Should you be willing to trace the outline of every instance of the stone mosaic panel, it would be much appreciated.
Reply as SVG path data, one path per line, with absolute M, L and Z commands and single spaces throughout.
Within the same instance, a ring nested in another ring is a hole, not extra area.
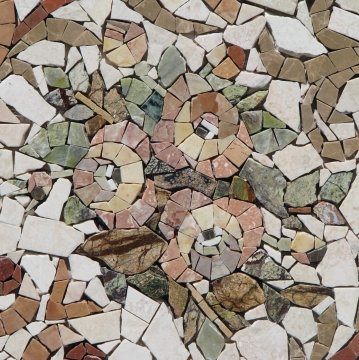
M 357 175 L 359 108 L 359 4 L 354 0 L 0 0 L 0 359 L 44 360 L 48 359 L 171 360 L 355 360 L 359 357 L 358 266 L 359 242 L 359 179 Z

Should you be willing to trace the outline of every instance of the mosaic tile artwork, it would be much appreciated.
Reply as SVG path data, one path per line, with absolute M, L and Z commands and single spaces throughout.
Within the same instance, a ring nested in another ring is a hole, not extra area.
M 359 360 L 358 260 L 359 248 L 359 180 L 357 162 L 359 146 L 359 0 L 0 0 L 0 359 L 33 360 L 323 360 Z

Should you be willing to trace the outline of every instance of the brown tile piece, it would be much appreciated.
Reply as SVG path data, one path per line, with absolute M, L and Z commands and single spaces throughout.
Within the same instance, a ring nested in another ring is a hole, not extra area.
M 317 99 L 318 99 L 329 105 L 334 107 L 336 105 L 338 97 L 339 91 L 335 86 L 329 79 L 325 79 L 319 90 L 317 94 Z
M 345 157 L 340 141 L 334 141 L 332 142 L 324 142 L 323 147 L 323 149 L 321 153 L 321 156 L 327 158 L 340 161 L 344 161 Z
M 66 313 L 68 318 L 74 318 L 86 316 L 90 315 L 90 310 L 86 301 L 80 301 L 82 302 L 78 302 L 65 305 L 65 307 Z
M 49 300 L 47 304 L 46 315 L 46 320 L 59 320 L 64 319 L 66 318 L 66 314 L 64 306 L 62 304 L 56 303 L 50 300 Z
M 210 8 L 215 9 L 218 4 L 221 1 L 219 0 L 204 0 L 204 1 Z
M 27 322 L 31 322 L 34 318 L 36 314 L 39 307 L 39 302 L 35 300 L 19 296 L 16 300 L 13 306 L 13 307 Z
M 359 57 L 355 51 L 351 48 L 344 48 L 346 49 L 341 49 L 336 51 L 330 52 L 328 55 L 330 59 L 333 63 L 339 72 L 340 71 L 341 71 L 351 67 L 359 64 Z
M 82 343 L 75 346 L 70 350 L 66 353 L 66 358 L 69 359 L 79 359 L 81 360 L 86 354 L 86 349 L 83 343 Z
M 135 11 L 139 13 L 152 22 L 156 22 L 155 21 L 161 10 L 161 6 L 159 4 L 156 0 L 144 0 L 134 8 Z
M 14 35 L 12 40 L 12 44 L 14 44 L 18 42 L 22 37 L 30 31 L 30 29 L 28 25 L 26 23 L 22 22 L 15 28 Z
M 331 360 L 357 360 L 357 357 L 349 347 L 347 347 L 341 350 L 331 357 Z
M 322 55 L 315 58 L 309 60 L 304 63 L 307 73 L 309 83 L 311 83 L 315 82 L 323 77 L 326 77 L 336 72 L 336 69 L 334 65 L 329 58 L 325 55 Z
M 246 56 L 245 52 L 241 47 L 234 45 L 228 47 L 227 52 L 228 55 L 233 61 L 237 66 L 239 69 L 243 70 L 245 67 Z
M 218 29 L 217 27 L 208 25 L 206 24 L 200 23 L 196 23 L 195 21 L 194 26 L 194 30 L 197 35 L 199 35 L 215 31 Z
M 239 70 L 235 64 L 231 59 L 232 58 L 228 57 L 226 59 L 215 68 L 212 71 L 215 75 L 221 78 L 227 79 L 231 79 L 239 74 Z
M 186 34 L 193 33 L 194 31 L 194 27 L 193 22 L 177 17 L 176 18 L 176 33 L 181 34 Z
M 163 8 L 162 8 L 155 22 L 155 25 L 168 30 L 172 32 L 175 32 L 176 30 L 176 18 L 167 10 Z
M 5 58 L 8 53 L 8 49 L 5 47 L 0 45 L 0 65 L 4 60 Z
M 63 298 L 64 298 L 67 287 L 69 280 L 64 280 L 62 281 L 56 281 L 54 282 L 50 297 L 50 300 L 56 303 L 62 303 Z
M 357 46 L 359 45 L 359 43 L 352 39 L 326 28 L 317 33 L 316 35 L 321 43 L 329 49 L 334 50 L 350 47 Z
M 32 29 L 25 35 L 23 36 L 22 40 L 28 44 L 31 45 L 46 38 L 47 36 L 47 31 L 46 26 L 44 21 L 42 21 Z
M 321 151 L 324 140 L 319 129 L 317 128 L 316 128 L 309 133 L 308 136 L 311 141 L 313 146 L 318 153 Z
M 46 346 L 50 351 L 51 352 L 53 352 L 57 350 L 63 345 L 62 342 L 57 325 L 53 325 L 45 329 L 38 334 L 38 337 L 42 344 Z
M 3 295 L 6 295 L 17 289 L 20 285 L 18 282 L 12 279 L 10 280 L 5 282 L 3 286 Z
M 323 121 L 327 121 L 331 113 L 333 108 L 325 103 L 319 100 L 316 101 L 317 105 L 317 109 L 319 113 L 319 114 Z
M 8 58 L 12 57 L 16 55 L 27 48 L 28 48 L 28 46 L 25 42 L 21 41 L 20 40 L 17 44 L 12 47 L 7 56 Z
M 328 123 L 346 123 L 353 122 L 353 118 L 343 113 L 337 112 L 339 111 L 334 110 L 329 118 Z
M 1 45 L 10 46 L 12 41 L 14 31 L 15 27 L 15 24 L 3 24 L 5 25 L 0 25 L 0 43 Z
M 317 33 L 321 30 L 327 27 L 329 23 L 330 15 L 330 11 L 328 10 L 320 12 L 319 12 L 312 15 L 311 18 L 313 26 L 314 32 Z
M 314 13 L 326 10 L 333 4 L 333 0 L 314 0 L 316 1 L 312 2 L 312 6 L 310 8 L 310 14 L 314 14 Z
M 330 76 L 329 77 L 329 78 L 337 88 L 340 88 L 355 75 L 352 69 L 347 69 L 342 71 L 341 71 Z
M 272 36 L 269 32 L 267 28 L 265 28 L 260 35 L 259 40 L 259 45 L 261 53 L 273 50 L 275 50 L 274 40 L 273 40 Z
M 0 336 L 2 336 L 6 335 L 6 333 L 2 322 L 1 321 L 0 319 Z
M 87 46 L 98 45 L 102 45 L 101 41 L 91 32 L 89 30 L 85 30 L 74 42 L 74 46 Z
M 315 123 L 314 116 L 311 104 L 306 103 L 302 103 L 304 104 L 301 104 L 301 112 L 302 124 L 302 128 L 305 133 L 307 133 L 312 130 L 315 126 Z
M 10 59 L 5 60 L 1 65 L 2 60 L 3 62 L 2 55 L 2 48 L 0 45 L 0 81 L 2 80 L 8 75 L 12 72 L 12 68 L 11 64 Z M 5 49 L 7 50 L 6 47 Z
M 4 24 L 15 23 L 16 18 L 15 17 L 15 11 L 14 4 L 12 0 L 8 0 L 10 1 L 5 1 L 0 3 L 0 24 Z
M 27 70 L 32 69 L 31 65 L 29 63 L 19 60 L 15 58 L 12 58 L 11 61 L 14 74 L 20 75 L 24 74 Z
M 47 18 L 46 23 L 48 35 L 48 40 L 51 41 L 59 41 L 61 40 L 66 27 L 69 21 L 64 19 Z
M 42 0 L 42 5 L 47 12 L 50 13 L 56 10 L 60 7 L 66 4 L 67 0 Z
M 215 10 L 215 13 L 224 19 L 229 23 L 232 24 L 236 21 L 239 10 L 241 5 L 238 1 L 234 0 L 222 0 Z
M 37 340 L 33 338 L 30 342 L 22 356 L 22 360 L 46 360 L 49 358 L 50 354 L 46 348 Z
M 29 27 L 31 29 L 33 28 L 48 16 L 48 14 L 42 6 L 39 6 L 29 15 L 24 19 L 24 21 Z
M 269 75 L 274 76 L 272 77 L 277 77 L 285 59 L 278 51 L 272 50 L 260 54 L 260 59 L 261 57 L 262 62 L 266 69 Z
M 356 154 L 359 149 L 359 139 L 357 136 L 356 138 L 346 139 L 343 142 L 344 152 L 346 157 L 349 158 Z
M 85 343 L 85 347 L 87 351 L 87 354 L 100 357 L 105 357 L 106 355 L 106 354 L 92 345 L 87 343 Z
M 304 64 L 299 59 L 293 58 L 286 58 L 283 65 L 279 75 L 279 78 L 287 80 L 300 82 L 305 84 L 306 80 Z M 261 54 L 261 56 L 263 55 L 265 54 Z
M 313 347 L 310 359 L 315 360 L 323 360 L 329 351 L 329 347 L 323 345 L 317 342 L 316 342 Z
M 58 263 L 55 278 L 54 280 L 57 281 L 65 280 L 69 279 L 69 272 L 67 268 L 66 263 L 64 259 L 60 259 Z
M 22 328 L 26 326 L 27 324 L 23 319 L 14 309 L 10 308 L 1 313 L 1 319 L 3 323 L 6 333 L 10 335 L 11 334 Z
M 86 31 L 85 27 L 73 21 L 69 21 L 64 31 L 62 36 L 59 40 L 63 42 L 72 46 L 75 46 L 76 40 Z M 59 24 L 55 26 L 60 26 L 60 24 Z

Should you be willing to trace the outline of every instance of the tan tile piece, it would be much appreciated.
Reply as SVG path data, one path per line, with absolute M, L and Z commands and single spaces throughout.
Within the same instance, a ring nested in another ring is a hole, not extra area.
M 194 31 L 194 27 L 193 22 L 177 17 L 176 18 L 176 33 L 181 34 L 186 34 L 193 33 Z
M 73 21 L 68 21 L 67 25 L 61 37 L 58 41 L 61 41 L 72 46 L 75 46 L 76 39 L 80 37 L 86 30 L 87 29 L 83 26 Z M 61 33 L 62 27 L 61 23 L 57 23 L 59 24 L 54 25 L 54 32 L 58 26 Z
M 14 56 L 21 52 L 27 48 L 28 48 L 28 46 L 25 42 L 21 41 L 19 41 L 16 45 L 12 47 L 7 56 L 9 58 Z
M 239 70 L 233 61 L 228 56 L 224 61 L 217 66 L 212 72 L 217 76 L 221 78 L 227 79 L 231 79 L 239 74 Z
M 47 31 L 45 23 L 45 21 L 42 21 L 38 24 L 25 35 L 22 38 L 23 41 L 28 44 L 31 45 L 44 39 L 47 37 Z
M 286 58 L 280 72 L 279 77 L 280 78 L 282 79 L 304 83 L 306 82 L 305 70 L 304 65 L 299 59 L 293 58 Z M 260 54 L 262 55 L 260 56 L 264 55 L 266 54 Z
M 267 28 L 265 28 L 260 35 L 259 40 L 259 45 L 261 53 L 273 50 L 275 50 L 274 40 L 273 40 L 272 36 L 269 32 Z
M 278 51 L 273 50 L 260 54 L 260 59 L 261 57 L 262 62 L 266 69 L 269 75 L 276 77 L 277 76 L 282 66 L 285 59 Z
M 107 54 L 107 59 L 114 64 L 119 67 L 131 67 L 136 64 L 136 61 L 133 55 L 129 49 L 127 45 L 123 45 L 118 48 L 112 51 Z
M 169 31 L 174 32 L 176 31 L 176 18 L 167 10 L 163 8 L 162 8 L 154 24 Z
M 328 122 L 329 123 L 344 123 L 353 122 L 353 119 L 349 116 L 343 113 L 337 112 L 339 111 L 334 110 L 330 116 Z
M 340 161 L 344 161 L 345 159 L 344 153 L 341 145 L 340 141 L 334 141 L 332 142 L 325 142 L 323 145 L 323 149 L 321 153 L 321 156 L 327 158 Z
M 20 296 L 16 298 L 16 300 L 13 306 L 13 307 L 27 322 L 31 322 L 34 318 L 37 312 L 39 306 L 39 302 L 32 299 L 27 298 Z
M 52 352 L 58 349 L 62 346 L 62 343 L 58 328 L 56 325 L 52 325 L 41 332 L 38 335 L 39 340 Z
M 105 111 L 98 106 L 92 101 L 80 92 L 77 92 L 75 96 L 77 100 L 78 100 L 93 110 L 94 112 L 103 117 L 103 119 L 104 119 L 111 124 L 113 123 L 113 119 L 110 114 Z
M 54 282 L 50 297 L 50 300 L 54 302 L 61 303 L 64 297 L 67 287 L 69 281 L 68 280 L 64 280 L 62 281 L 56 281 Z
M 15 23 L 15 13 L 14 4 L 12 0 L 8 0 L 10 1 L 5 1 L 0 3 L 0 24 L 4 24 Z
M 207 25 L 202 23 L 196 23 L 195 21 L 194 26 L 194 30 L 197 35 L 205 34 L 207 33 L 216 31 L 218 28 L 214 26 Z
M 253 151 L 238 139 L 235 139 L 229 147 L 224 151 L 223 155 L 224 155 L 234 164 L 238 167 L 239 167 L 245 162 L 252 152 Z
M 317 109 L 319 114 L 323 121 L 327 121 L 331 113 L 333 108 L 329 105 L 319 100 L 316 101 L 317 105 Z
M 345 48 L 347 49 L 342 49 L 332 52 L 331 51 L 328 55 L 330 59 L 333 63 L 339 72 L 340 71 L 341 71 L 351 67 L 359 64 L 359 57 L 355 51 L 351 48 Z
M 359 139 L 357 136 L 356 138 L 346 139 L 343 142 L 344 152 L 346 157 L 349 158 L 356 153 L 359 149 Z
M 222 0 L 215 10 L 215 13 L 224 19 L 229 23 L 232 24 L 236 21 L 239 10 L 241 5 L 238 1 L 234 0 Z
M 158 15 L 161 10 L 161 6 L 159 4 L 156 0 L 143 0 L 142 2 L 137 5 L 134 9 L 135 11 L 139 13 L 152 22 L 156 22 L 155 21 Z
M 3 62 L 8 53 L 8 49 L 5 47 L 0 45 L 0 65 Z
M 21 328 L 25 327 L 27 324 L 23 319 L 14 309 L 10 308 L 1 313 L 1 319 L 3 323 L 5 330 L 7 334 L 11 334 L 15 332 Z
M 50 354 L 46 348 L 37 340 L 33 338 L 30 342 L 22 356 L 22 360 L 46 360 L 49 358 Z
M 46 320 L 60 320 L 66 318 L 66 314 L 64 306 L 58 303 L 52 302 L 54 301 L 49 300 L 47 304 L 46 315 Z
M 337 88 L 341 88 L 342 86 L 346 84 L 346 82 L 350 80 L 354 75 L 354 73 L 352 69 L 348 69 L 341 71 L 330 76 L 329 77 L 329 78 Z
M 347 47 L 358 46 L 359 44 L 354 40 L 331 30 L 326 28 L 316 34 L 316 35 L 321 43 L 329 49 L 334 50 L 345 48 Z
M 339 91 L 335 86 L 329 79 L 325 79 L 319 90 L 317 94 L 317 99 L 318 99 L 331 106 L 335 107 L 335 106 L 337 102 Z
M 49 18 L 46 20 L 46 24 L 48 35 L 48 40 L 51 41 L 61 41 L 65 30 L 69 22 L 68 20 L 62 19 Z
M 333 4 L 333 0 L 315 0 L 312 5 L 310 9 L 310 14 L 314 14 L 314 13 L 326 10 Z
M 330 11 L 328 10 L 320 12 L 319 12 L 312 15 L 311 18 L 313 26 L 314 32 L 317 33 L 321 30 L 327 27 L 329 23 L 330 15 Z
M 336 69 L 334 65 L 331 61 L 328 56 L 324 55 L 321 55 L 321 56 L 311 59 L 305 62 L 305 66 L 307 73 L 309 83 L 311 83 L 315 82 L 319 80 L 323 77 L 326 77 L 336 72 Z
M 67 315 L 67 317 L 70 318 L 82 317 L 90 315 L 90 310 L 86 301 L 83 301 L 74 303 L 66 305 L 65 304 L 65 308 Z
M 89 30 L 85 30 L 74 42 L 74 46 L 85 46 L 98 45 L 102 45 L 101 41 L 90 31 Z
M 0 66 L 0 81 L 2 80 L 8 75 L 12 72 L 12 68 L 10 59 L 6 59 Z M 0 48 L 0 58 L 1 58 L 1 46 Z M 0 59 L 0 63 L 1 63 L 1 59 Z
M 233 335 L 233 333 L 218 317 L 214 322 L 218 327 L 223 334 L 228 338 L 231 338 Z
M 211 321 L 215 321 L 218 317 L 218 316 L 207 303 L 206 301 L 202 300 L 202 301 L 198 303 L 199 308 L 200 308 Z
M 318 128 L 316 128 L 309 133 L 308 136 L 311 141 L 313 146 L 318 153 L 320 153 L 324 141 L 320 131 Z
M 0 44 L 6 46 L 10 46 L 12 41 L 13 34 L 15 29 L 15 24 L 3 24 L 5 25 L 0 25 Z

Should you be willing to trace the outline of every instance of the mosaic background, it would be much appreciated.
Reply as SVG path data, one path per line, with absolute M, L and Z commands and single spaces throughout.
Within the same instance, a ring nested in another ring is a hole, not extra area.
M 169 360 L 353 360 L 359 357 L 358 275 L 359 231 L 359 178 L 357 174 L 359 108 L 359 2 L 355 0 L 77 0 L 0 0 L 0 359 Z

